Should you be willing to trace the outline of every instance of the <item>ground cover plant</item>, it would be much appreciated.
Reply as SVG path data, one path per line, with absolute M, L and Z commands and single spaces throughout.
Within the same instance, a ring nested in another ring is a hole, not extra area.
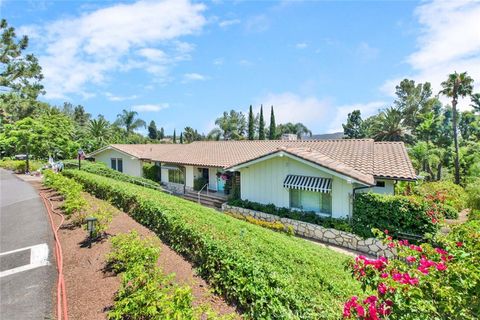
M 339 319 L 342 307 L 341 302 L 351 295 L 360 293 L 360 286 L 351 279 L 342 266 L 348 258 L 343 255 L 300 239 L 292 237 L 241 221 L 186 200 L 145 188 L 76 170 L 65 170 L 64 174 L 73 178 L 84 186 L 86 190 L 99 198 L 107 200 L 158 234 L 161 239 L 176 251 L 182 254 L 196 265 L 199 273 L 214 289 L 228 300 L 236 303 L 244 311 L 246 318 L 263 319 Z
M 304 211 L 294 210 L 287 208 L 279 208 L 272 204 L 267 204 L 267 205 L 247 200 L 237 199 L 230 199 L 227 204 L 234 206 L 248 209 L 262 212 L 278 216 L 284 218 L 306 222 L 319 225 L 328 228 L 332 228 L 343 231 L 352 232 L 352 228 L 346 219 L 338 219 L 319 216 L 317 213 Z
M 472 220 L 454 227 L 448 235 L 440 234 L 433 238 L 432 244 L 426 243 L 419 245 L 409 244 L 407 240 L 396 241 L 387 236 L 386 241 L 390 247 L 395 248 L 398 255 L 395 260 L 382 257 L 376 260 L 371 260 L 361 256 L 349 264 L 353 277 L 359 281 L 364 289 L 377 291 L 373 294 L 367 294 L 362 298 L 355 296 L 345 303 L 343 315 L 346 319 L 454 319 L 477 319 L 480 312 L 480 220 Z
M 5 168 L 3 169 L 11 170 L 17 173 L 25 173 L 26 167 L 26 161 L 24 160 L 20 160 L 2 159 L 0 162 L 0 168 Z M 29 168 L 30 172 L 32 172 L 36 171 L 42 167 L 42 161 L 30 160 L 29 163 Z

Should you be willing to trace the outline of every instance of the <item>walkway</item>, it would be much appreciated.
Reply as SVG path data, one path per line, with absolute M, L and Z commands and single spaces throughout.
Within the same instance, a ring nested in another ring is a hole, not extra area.
M 8 171 L 0 169 L 0 308 L 1 312 L 0 319 L 17 319 L 21 320 L 36 319 L 52 319 L 52 306 L 53 288 L 56 282 L 56 272 L 53 254 L 53 238 L 46 211 L 40 197 L 30 184 L 21 180 Z

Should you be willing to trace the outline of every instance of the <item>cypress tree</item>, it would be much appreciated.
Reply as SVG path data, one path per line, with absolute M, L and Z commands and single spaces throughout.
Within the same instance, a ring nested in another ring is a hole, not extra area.
M 180 143 L 181 144 L 183 144 L 183 132 L 180 133 L 180 139 L 179 137 Z
M 265 140 L 265 125 L 263 115 L 263 105 L 262 105 L 260 110 L 259 125 L 259 140 Z
M 176 131 L 174 128 L 173 139 L 173 143 L 176 144 Z
M 148 128 L 148 136 L 150 139 L 155 140 L 158 138 L 158 134 L 156 125 L 154 121 L 152 120 L 149 125 Z
M 270 125 L 269 130 L 269 139 L 271 140 L 275 140 L 276 138 L 276 128 L 275 117 L 273 108 L 273 104 L 271 107 Z
M 254 117 L 253 113 L 252 106 L 251 104 L 249 109 L 248 124 L 248 140 L 254 140 L 255 133 L 254 132 Z

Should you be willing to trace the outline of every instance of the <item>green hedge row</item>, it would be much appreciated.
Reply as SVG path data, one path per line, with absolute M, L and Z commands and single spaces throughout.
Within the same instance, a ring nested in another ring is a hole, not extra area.
M 320 216 L 314 212 L 300 211 L 282 207 L 281 209 L 272 204 L 266 205 L 246 200 L 236 199 L 230 199 L 227 204 L 234 206 L 248 209 L 262 212 L 278 216 L 319 225 L 328 228 L 332 228 L 343 231 L 349 232 L 353 231 L 351 226 L 346 219 L 340 219 L 324 217 Z
M 160 184 L 147 178 L 139 177 L 132 176 L 112 169 L 107 167 L 104 163 L 98 162 L 82 161 L 81 166 L 81 170 L 98 175 L 111 178 L 120 181 L 127 182 L 153 189 L 161 189 Z M 78 160 L 64 160 L 65 168 L 70 169 L 78 169 Z
M 219 293 L 242 309 L 247 318 L 258 319 L 338 319 L 341 315 L 343 302 L 349 297 L 360 293 L 361 289 L 344 269 L 344 264 L 348 257 L 304 240 L 292 237 L 241 221 L 186 200 L 130 184 L 76 170 L 65 170 L 64 174 L 81 183 L 87 191 L 100 198 L 105 199 L 126 212 L 139 222 L 157 233 L 160 238 L 176 251 L 183 255 L 195 265 L 200 275 Z
M 356 195 L 353 207 L 352 226 L 354 233 L 366 237 L 373 237 L 371 229 L 376 228 L 382 230 L 388 230 L 392 236 L 396 236 L 400 232 L 418 235 L 423 235 L 426 233 L 435 233 L 438 228 L 438 224 L 434 222 L 428 214 L 429 207 L 427 203 L 416 197 L 395 195 L 387 195 L 371 193 L 361 193 Z

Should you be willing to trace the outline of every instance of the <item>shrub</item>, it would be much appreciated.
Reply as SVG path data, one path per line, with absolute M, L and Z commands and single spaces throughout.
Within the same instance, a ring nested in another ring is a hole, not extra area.
M 225 214 L 226 214 L 237 219 L 243 220 L 253 224 L 257 225 L 276 231 L 280 232 L 284 232 L 290 235 L 294 235 L 294 231 L 292 226 L 287 226 L 282 223 L 279 221 L 275 221 L 271 222 L 258 219 L 255 218 L 250 216 L 244 216 L 240 214 L 225 212 Z
M 417 197 L 396 195 L 386 195 L 371 193 L 361 193 L 356 195 L 353 206 L 352 225 L 354 232 L 364 237 L 373 237 L 372 228 L 377 228 L 381 230 L 389 229 L 394 237 L 400 232 L 419 235 L 423 235 L 427 233 L 434 233 L 438 228 L 438 221 L 442 217 L 434 210 L 429 210 L 428 204 Z
M 0 167 L 9 170 L 11 170 L 17 173 L 25 173 L 26 167 L 26 161 L 24 160 L 16 160 L 4 159 L 0 161 Z M 42 167 L 42 162 L 33 160 L 29 160 L 29 168 L 30 172 L 32 172 L 36 171 Z
M 480 210 L 480 178 L 478 178 L 466 186 L 467 200 L 468 206 L 472 209 Z
M 203 177 L 199 177 L 195 179 L 194 180 L 194 185 L 193 187 L 195 191 L 199 191 L 208 183 L 208 179 Z
M 173 249 L 184 256 L 197 266 L 198 273 L 220 294 L 243 309 L 247 318 L 262 319 L 275 318 L 282 319 L 338 319 L 341 312 L 341 302 L 349 296 L 360 292 L 360 288 L 340 266 L 348 259 L 346 256 L 303 240 L 247 223 L 186 200 L 160 192 L 75 170 L 65 170 L 64 173 L 84 185 L 85 189 L 100 198 L 106 199 L 119 208 L 123 209 L 139 222 L 152 229 L 166 243 Z
M 45 170 L 43 174 L 44 174 L 43 183 L 47 186 L 59 192 L 64 198 L 64 202 L 62 208 L 67 215 L 71 215 L 74 213 L 78 213 L 86 207 L 87 203 L 85 199 L 81 195 L 82 190 L 82 186 L 78 183 L 73 180 L 63 176 L 55 173 L 50 170 Z
M 112 251 L 107 256 L 107 264 L 111 269 L 117 273 L 120 273 L 130 269 L 135 265 L 140 265 L 148 269 L 154 268 L 159 257 L 160 251 L 158 247 L 159 244 L 154 242 L 153 238 L 141 239 L 136 231 L 129 232 L 131 233 L 117 235 L 111 239 Z
M 143 178 L 156 182 L 159 181 L 160 173 L 160 167 L 154 164 L 146 163 L 143 166 Z
M 161 189 L 160 184 L 147 178 L 131 176 L 121 172 L 112 169 L 107 167 L 103 162 L 98 162 L 82 161 L 81 170 L 102 176 L 111 178 L 120 181 L 127 182 L 149 188 L 154 189 Z M 64 160 L 65 168 L 76 169 L 78 168 L 78 161 L 74 160 Z
M 283 218 L 287 218 L 319 225 L 327 228 L 331 228 L 352 233 L 352 228 L 346 219 L 339 219 L 320 216 L 314 212 L 309 212 L 294 210 L 287 208 L 279 208 L 272 204 L 265 205 L 247 200 L 235 199 L 230 199 L 228 202 L 229 205 L 248 209 L 262 212 L 278 216 Z
M 480 221 L 472 221 L 461 225 L 455 226 L 450 234 L 437 236 L 434 240 L 438 247 L 429 244 L 411 245 L 405 240 L 397 241 L 387 238 L 388 246 L 396 249 L 398 257 L 392 260 L 382 257 L 376 260 L 371 260 L 361 256 L 347 266 L 354 278 L 361 282 L 362 286 L 365 290 L 375 290 L 376 294 L 370 295 L 364 299 L 353 297 L 344 304 L 344 318 L 349 319 L 453 319 L 478 319 L 480 311 Z
M 467 195 L 464 190 L 461 186 L 457 185 L 450 181 L 439 181 L 435 182 L 431 182 L 423 183 L 418 186 L 415 191 L 418 195 L 425 198 L 432 197 L 439 197 L 443 198 L 444 203 L 454 208 L 458 211 L 460 211 L 466 208 Z

